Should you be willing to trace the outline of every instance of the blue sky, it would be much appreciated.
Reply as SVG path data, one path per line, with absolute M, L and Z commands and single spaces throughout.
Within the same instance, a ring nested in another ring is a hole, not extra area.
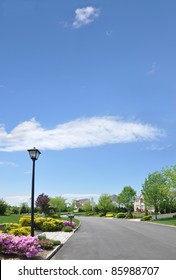
M 148 174 L 176 163 L 175 129 L 176 119 L 175 115 L 176 105 L 176 39 L 175 32 L 176 20 L 175 13 L 176 5 L 175 1 L 153 0 L 80 1 L 36 0 L 0 0 L 0 129 L 0 181 L 1 197 L 11 204 L 17 204 L 29 199 L 31 191 L 31 175 L 32 163 L 26 150 L 35 146 L 42 152 L 36 164 L 36 173 L 35 196 L 44 193 L 53 196 L 62 195 L 68 199 L 93 196 L 97 199 L 100 193 L 118 194 L 124 186 L 131 185 L 139 194 L 142 185 Z

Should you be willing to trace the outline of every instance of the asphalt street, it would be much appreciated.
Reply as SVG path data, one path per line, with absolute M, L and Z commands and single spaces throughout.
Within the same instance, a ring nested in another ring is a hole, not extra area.
M 54 260 L 176 260 L 176 227 L 169 227 L 150 223 L 116 219 L 88 217 L 80 217 L 81 226 L 64 245 L 52 258 Z

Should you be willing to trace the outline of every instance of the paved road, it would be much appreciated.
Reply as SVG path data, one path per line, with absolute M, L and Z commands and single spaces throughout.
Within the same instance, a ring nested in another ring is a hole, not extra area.
M 152 260 L 176 260 L 176 228 L 142 222 L 114 219 L 109 219 L 90 217 L 81 217 L 81 227 L 64 245 L 56 254 L 52 259 L 59 260 L 111 260 Z

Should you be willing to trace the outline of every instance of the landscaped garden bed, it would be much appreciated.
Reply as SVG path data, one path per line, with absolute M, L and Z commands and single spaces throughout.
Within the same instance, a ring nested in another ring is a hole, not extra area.
M 40 233 L 47 232 L 54 232 L 61 231 L 66 233 L 71 232 L 76 228 L 79 222 L 77 219 L 75 223 L 68 220 L 55 219 L 50 217 L 45 218 L 43 217 L 35 217 L 34 221 L 35 229 L 35 236 L 33 237 L 30 236 L 30 230 L 31 216 L 22 216 L 17 223 L 6 223 L 2 224 L 1 228 L 0 239 L 0 259 L 32 259 L 37 257 L 40 259 L 44 259 L 56 248 L 61 247 L 61 242 L 57 240 L 53 240 L 46 238 L 45 234 Z

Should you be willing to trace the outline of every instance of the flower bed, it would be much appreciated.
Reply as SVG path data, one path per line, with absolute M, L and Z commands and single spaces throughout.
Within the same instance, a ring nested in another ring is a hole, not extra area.
M 33 237 L 29 236 L 15 236 L 12 234 L 8 234 L 4 233 L 6 234 L 0 234 L 0 252 L 4 254 L 11 255 L 23 256 L 24 257 L 31 258 L 35 256 L 40 252 L 42 251 L 41 247 L 39 243 L 39 240 L 37 236 Z

